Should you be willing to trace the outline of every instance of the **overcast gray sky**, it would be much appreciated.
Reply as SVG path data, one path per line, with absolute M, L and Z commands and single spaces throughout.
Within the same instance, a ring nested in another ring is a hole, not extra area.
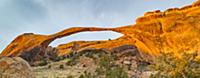
M 180 7 L 185 5 L 190 4 L 196 0 L 0 0 L 0 53 L 16 36 L 26 32 L 29 32 L 41 34 L 51 34 L 57 32 L 66 28 L 77 26 L 85 26 L 108 27 L 116 27 L 130 24 L 134 24 L 136 17 L 141 16 L 147 11 L 155 10 L 159 9 L 160 10 L 164 10 L 171 7 Z M 51 45 L 55 46 L 62 43 L 66 43 L 70 41 L 77 40 L 104 40 L 109 38 L 113 39 L 122 35 L 112 32 L 93 32 L 91 33 L 87 32 L 85 33 L 81 33 L 77 34 L 61 39 L 54 41 Z

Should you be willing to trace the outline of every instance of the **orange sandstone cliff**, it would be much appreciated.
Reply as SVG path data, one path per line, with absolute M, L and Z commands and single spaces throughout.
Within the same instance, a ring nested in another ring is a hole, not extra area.
M 76 41 L 65 44 L 60 45 L 56 48 L 58 49 L 58 53 L 60 56 L 64 55 L 69 54 L 74 47 L 76 47 L 76 50 L 79 51 L 89 48 L 93 48 L 98 49 L 104 48 L 110 50 L 115 47 L 127 44 L 131 45 L 135 45 L 139 50 L 141 52 L 146 53 L 150 55 L 159 55 L 160 52 L 173 52 L 178 55 L 181 52 L 196 52 L 194 51 L 200 52 L 200 1 L 197 1 L 191 5 L 180 8 L 171 8 L 163 12 L 162 12 L 158 10 L 152 12 L 148 12 L 144 14 L 144 16 L 137 18 L 136 22 L 137 23 L 133 25 L 123 26 L 115 28 L 106 28 L 84 27 L 78 27 L 70 28 L 54 34 L 50 35 L 45 35 L 33 34 L 29 33 L 27 34 L 23 34 L 19 36 L 6 47 L 1 54 L 1 56 L 19 56 L 25 54 L 23 53 L 27 53 L 34 54 L 36 58 L 38 54 L 39 55 L 44 55 L 45 50 L 50 43 L 56 39 L 71 35 L 79 32 L 88 31 L 112 31 L 117 32 L 123 34 L 123 36 L 119 38 L 113 40 L 101 41 Z

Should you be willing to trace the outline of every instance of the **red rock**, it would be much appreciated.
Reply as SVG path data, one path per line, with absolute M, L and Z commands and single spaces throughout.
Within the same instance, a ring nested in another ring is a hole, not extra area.
M 144 16 L 137 18 L 136 23 L 137 24 L 113 28 L 106 28 L 82 27 L 78 27 L 70 28 L 54 34 L 49 35 L 29 34 L 31 33 L 20 35 L 6 47 L 1 54 L 1 56 L 19 56 L 23 54 L 27 55 L 28 56 L 30 54 L 25 54 L 31 52 L 36 48 L 38 50 L 35 54 L 34 52 L 33 58 L 38 58 L 41 56 L 45 55 L 45 50 L 51 42 L 58 38 L 60 38 L 74 34 L 79 32 L 88 31 L 112 31 L 117 32 L 123 34 L 123 36 L 119 38 L 113 40 L 97 41 L 75 41 L 67 44 L 63 44 L 56 47 L 58 49 L 58 53 L 60 56 L 65 55 L 70 53 L 72 48 L 74 47 L 74 44 L 79 45 L 76 49 L 78 51 L 85 50 L 83 49 L 90 48 L 100 49 L 105 48 L 111 50 L 116 47 L 123 45 L 135 45 L 143 55 L 158 55 L 162 52 L 171 52 L 175 53 L 176 56 L 180 57 L 179 53 L 184 52 L 190 52 L 195 51 L 200 52 L 200 32 L 200 2 L 198 1 L 190 5 L 180 8 L 172 8 L 167 10 L 163 12 L 158 11 L 150 12 L 146 13 Z

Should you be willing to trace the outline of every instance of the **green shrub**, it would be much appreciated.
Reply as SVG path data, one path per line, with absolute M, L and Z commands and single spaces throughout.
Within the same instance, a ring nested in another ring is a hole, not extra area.
M 71 75 L 66 78 L 75 78 Z
M 51 68 L 51 65 L 48 65 L 48 68 Z
M 183 53 L 181 58 L 177 58 L 173 53 L 162 53 L 162 55 L 156 59 L 156 60 L 155 64 L 150 67 L 155 71 L 156 71 L 156 73 L 151 75 L 151 78 L 196 78 L 200 77 L 200 62 L 195 59 L 197 57 L 197 53 L 195 52 L 193 53 Z
M 94 74 L 90 73 L 86 71 L 85 70 L 84 74 L 83 74 L 78 78 L 96 78 L 98 77 Z
M 80 57 L 82 57 L 82 56 L 91 58 L 95 60 L 102 56 L 103 54 L 107 54 L 103 51 L 99 50 L 96 50 L 92 51 L 86 51 L 80 52 L 76 54 L 74 54 L 72 53 L 71 57 L 67 58 L 70 59 L 66 64 L 67 65 L 73 66 L 77 64 L 79 61 Z
M 79 77 L 82 78 L 103 78 L 101 77 L 110 78 L 128 78 L 128 74 L 125 72 L 123 67 L 115 64 L 114 61 L 114 59 L 112 55 L 108 54 L 106 54 L 102 55 L 99 59 L 99 63 L 98 63 L 96 71 L 93 73 L 84 72 L 84 74 Z
M 39 61 L 37 65 L 38 66 L 44 66 L 48 64 L 47 60 L 43 59 L 44 60 Z
M 61 69 L 64 69 L 64 65 L 60 64 L 62 65 L 59 65 L 60 70 Z

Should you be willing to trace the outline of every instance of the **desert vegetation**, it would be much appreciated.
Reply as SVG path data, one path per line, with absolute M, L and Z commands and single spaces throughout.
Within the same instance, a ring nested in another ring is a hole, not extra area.
M 200 61 L 198 60 L 197 59 L 197 54 L 198 56 L 197 52 L 190 53 L 186 53 L 185 52 L 181 53 L 181 55 L 183 57 L 178 58 L 172 53 L 162 53 L 161 56 L 160 56 L 155 60 L 155 64 L 153 64 L 150 66 L 155 72 L 156 73 L 152 74 L 150 78 L 196 78 L 200 77 Z
M 146 56 L 145 56 L 138 51 L 136 47 L 129 45 L 124 45 L 113 49 L 111 53 L 109 50 L 103 49 L 87 49 L 80 52 L 72 51 L 71 54 L 64 56 L 57 56 L 56 54 L 56 50 L 52 48 L 47 49 L 46 53 L 48 55 L 41 60 L 37 61 L 31 64 L 35 64 L 30 67 L 33 69 L 32 76 L 36 78 L 198 78 L 200 75 L 200 63 L 198 59 L 197 60 L 198 54 L 198 52 L 187 53 L 185 52 L 180 53 L 180 57 L 175 56 L 175 54 L 171 52 L 172 53 L 166 53 L 162 52 L 159 56 L 157 56 L 154 58 L 150 58 Z M 146 59 L 152 59 L 150 60 L 144 60 Z M 1 73 L 0 76 L 2 75 Z
M 113 60 L 115 60 L 114 56 L 113 56 L 110 54 L 103 54 L 99 59 L 99 61 L 97 65 L 97 67 L 95 71 L 95 73 L 89 73 L 86 71 L 79 77 L 82 78 L 96 78 L 94 77 L 99 78 L 103 78 L 101 77 L 110 78 L 128 78 L 128 75 L 123 66 L 118 65 L 114 63 L 115 61 Z

